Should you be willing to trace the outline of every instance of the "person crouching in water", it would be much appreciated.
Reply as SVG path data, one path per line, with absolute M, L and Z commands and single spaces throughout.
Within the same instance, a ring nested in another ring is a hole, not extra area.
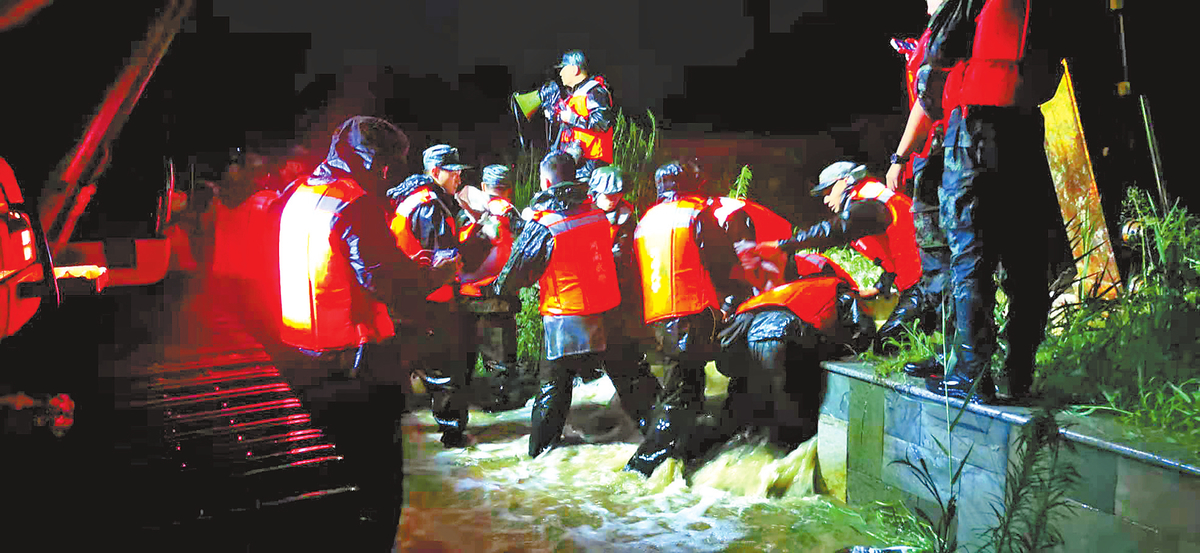
M 883 182 L 867 175 L 866 167 L 849 161 L 838 161 L 826 167 L 820 174 L 818 183 L 811 191 L 814 196 L 823 196 L 825 205 L 834 213 L 831 217 L 800 231 L 790 239 L 760 243 L 756 248 L 757 254 L 764 259 L 774 258 L 780 251 L 791 252 L 807 249 L 820 249 L 848 245 L 883 269 L 883 274 L 871 290 L 862 290 L 864 298 L 879 293 L 889 298 L 893 285 L 899 292 L 899 300 L 889 317 L 879 329 L 875 347 L 885 352 L 891 352 L 893 348 L 885 344 L 888 338 L 899 340 L 905 335 L 905 325 L 914 325 L 920 316 L 922 294 L 918 284 L 922 275 L 922 266 L 911 213 L 912 200 L 903 194 L 890 190 Z
M 739 306 L 731 324 L 719 333 L 724 354 L 750 360 L 742 376 L 746 386 L 731 391 L 725 405 L 725 439 L 747 427 L 765 430 L 769 443 L 785 451 L 790 451 L 815 435 L 822 393 L 821 361 L 869 348 L 876 335 L 875 322 L 861 310 L 857 286 L 849 274 L 831 260 L 819 254 L 797 255 L 789 261 L 787 271 L 790 281 L 759 294 Z
M 607 312 L 619 306 L 621 299 L 611 248 L 611 230 L 606 216 L 589 201 L 587 185 L 573 182 L 576 169 L 574 160 L 566 152 L 552 152 L 543 159 L 540 166 L 541 191 L 531 201 L 532 215 L 514 245 L 512 254 L 492 287 L 493 293 L 500 296 L 514 296 L 519 289 L 537 283 L 540 289 L 540 305 L 545 335 L 545 356 L 539 372 L 541 387 L 531 413 L 530 457 L 536 457 L 560 442 L 570 404 L 574 376 L 587 367 L 598 363 L 607 346 L 604 322 Z M 607 369 L 626 412 L 636 421 L 639 413 L 648 411 L 653 397 L 629 397 L 625 391 L 635 389 L 628 381 L 640 380 L 632 374 L 622 374 L 615 364 Z

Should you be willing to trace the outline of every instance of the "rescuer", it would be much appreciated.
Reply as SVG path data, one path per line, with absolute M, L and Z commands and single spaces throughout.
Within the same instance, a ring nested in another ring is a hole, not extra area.
M 743 269 L 748 272 L 764 271 L 758 275 L 747 274 L 745 280 L 753 285 L 758 280 L 766 280 L 772 285 L 782 284 L 782 271 L 787 258 L 781 252 L 775 259 L 765 260 L 760 259 L 755 255 L 754 246 L 759 243 L 786 239 L 792 236 L 792 226 L 790 222 L 764 206 L 750 200 L 725 197 L 718 197 L 711 200 L 714 205 L 714 214 L 718 222 L 728 235 L 742 263 Z M 755 293 L 764 290 L 759 286 L 755 286 Z
M 428 257 L 438 259 L 462 254 L 463 272 L 475 272 L 491 245 L 489 241 L 470 236 L 471 240 L 460 240 L 456 220 L 462 209 L 454 195 L 461 185 L 461 171 L 469 167 L 460 163 L 457 150 L 447 145 L 434 145 L 423 152 L 424 174 L 413 175 L 386 192 L 396 210 L 390 226 L 398 247 L 412 258 Z M 472 342 L 468 329 L 473 325 L 473 317 L 458 310 L 455 285 L 448 284 L 426 297 L 424 324 L 401 326 L 406 338 L 422 342 L 422 357 L 418 363 L 422 371 L 422 380 L 431 397 L 432 411 L 442 433 L 441 441 L 447 447 L 462 447 L 470 444 L 472 439 L 465 433 L 468 417 L 468 391 L 473 371 L 474 353 L 468 350 Z
M 715 339 L 718 326 L 740 298 L 749 297 L 747 288 L 733 279 L 742 269 L 728 237 L 717 222 L 708 198 L 702 193 L 703 183 L 697 163 L 673 161 L 660 167 L 655 176 L 659 202 L 644 215 L 635 232 L 635 246 L 642 284 L 645 323 L 653 326 L 657 344 L 666 360 L 664 388 L 650 422 L 645 439 L 625 467 L 648 476 L 667 458 L 683 459 L 698 415 L 702 412 L 705 383 L 704 365 L 716 356 L 718 349 Z
M 938 217 L 938 191 L 941 182 L 943 163 L 942 146 L 945 120 L 931 121 L 918 100 L 917 79 L 931 31 L 927 28 L 918 40 L 893 40 L 892 45 L 906 58 L 905 72 L 910 114 L 899 145 L 890 159 L 890 166 L 886 176 L 887 187 L 895 192 L 908 190 L 905 180 L 912 183 L 912 209 L 915 234 L 921 257 L 923 275 L 919 284 L 922 291 L 922 319 L 926 333 L 944 327 L 944 333 L 951 344 L 953 333 L 952 303 L 945 295 L 949 277 L 947 272 L 950 262 L 950 251 Z M 905 372 L 913 376 L 943 376 L 944 367 L 938 356 L 904 365 Z M 942 0 L 927 0 L 927 14 L 932 16 Z
M 282 324 L 280 328 L 282 342 L 303 352 L 309 361 L 288 367 L 284 372 L 313 414 L 315 423 L 333 434 L 340 454 L 354 467 L 364 495 L 361 516 L 371 524 L 367 537 L 379 549 L 394 542 L 400 506 L 400 449 L 393 443 L 394 425 L 403 407 L 402 385 L 409 379 L 389 347 L 395 334 L 391 315 L 407 318 L 427 293 L 453 278 L 456 260 L 449 259 L 431 271 L 398 251 L 387 228 L 388 208 L 383 196 L 388 176 L 403 171 L 408 138 L 389 122 L 373 117 L 355 116 L 344 122 L 335 133 L 326 159 L 311 174 L 298 179 L 285 190 L 278 245 Z
M 573 159 L 566 152 L 556 151 L 548 154 L 540 164 L 541 191 L 532 200 L 533 215 L 514 245 L 513 254 L 493 286 L 496 295 L 513 295 L 519 288 L 538 283 L 545 336 L 545 357 L 539 372 L 541 387 L 531 412 L 530 457 L 536 457 L 560 441 L 570 403 L 573 377 L 586 367 L 597 364 L 607 345 L 605 323 L 606 313 L 622 303 L 610 244 L 612 240 L 610 226 L 603 212 L 596 208 L 589 199 L 587 186 L 572 181 L 576 168 Z M 606 367 L 624 409 L 634 421 L 641 419 L 653 401 L 653 375 L 621 371 L 640 368 L 635 363 L 612 365 Z
M 799 232 L 793 239 L 761 243 L 757 249 L 760 256 L 768 259 L 777 255 L 780 250 L 792 252 L 803 249 L 820 249 L 849 244 L 857 251 L 883 268 L 884 272 L 872 289 L 863 290 L 863 298 L 880 293 L 890 295 L 893 285 L 899 290 L 900 298 L 892 313 L 879 330 L 876 344 L 881 346 L 886 338 L 901 338 L 905 324 L 915 322 L 920 316 L 920 293 L 921 261 L 914 235 L 911 201 L 907 196 L 889 189 L 879 180 L 867 176 L 865 167 L 849 161 L 838 161 L 821 171 L 818 184 L 812 189 L 813 196 L 824 194 L 824 203 L 836 215 Z
M 604 212 L 610 225 L 612 240 L 611 246 L 622 303 L 610 313 L 606 321 L 607 349 L 604 356 L 606 366 L 622 365 L 610 370 L 619 374 L 631 373 L 638 376 L 628 384 L 639 388 L 626 393 L 645 393 L 656 397 L 661 387 L 649 371 L 649 364 L 644 355 L 642 346 L 650 343 L 654 337 L 643 321 L 643 296 L 634 247 L 634 237 L 637 221 L 632 204 L 624 199 L 624 180 L 621 170 L 615 166 L 606 166 L 593 171 L 589 180 L 589 194 L 594 204 Z M 647 411 L 634 421 L 644 430 Z
M 577 49 L 564 53 L 560 62 L 555 67 L 566 90 L 561 92 L 556 102 L 544 104 L 544 116 L 559 126 L 552 149 L 565 151 L 573 143 L 577 143 L 581 154 L 581 162 L 575 177 L 584 183 L 595 168 L 612 164 L 616 113 L 612 101 L 612 95 L 602 75 L 589 75 L 589 67 L 585 55 Z
M 850 275 L 831 260 L 819 254 L 797 255 L 788 261 L 788 282 L 761 293 L 741 304 L 731 324 L 720 333 L 722 348 L 751 362 L 733 365 L 742 368 L 740 385 L 730 390 L 723 412 L 729 420 L 722 425 L 724 432 L 721 441 L 745 425 L 767 429 L 768 442 L 788 452 L 816 434 L 821 395 L 820 362 L 844 354 L 846 349 L 861 351 L 870 345 L 876 333 L 874 320 L 864 314 L 859 304 L 857 287 Z
M 932 18 L 918 87 L 921 105 L 933 120 L 945 116 L 944 171 L 939 192 L 941 224 L 946 232 L 951 253 L 950 278 L 954 302 L 956 338 L 953 363 L 944 379 L 926 379 L 929 390 L 955 397 L 992 401 L 996 391 L 989 372 L 996 341 L 993 313 L 996 292 L 992 274 L 1002 260 L 1007 274 L 1004 287 L 1009 299 L 1007 331 L 1008 351 L 1005 362 L 1010 395 L 1019 399 L 1030 394 L 1035 352 L 1043 337 L 1050 304 L 1047 270 L 1051 255 L 1045 245 L 1049 228 L 1059 213 L 1044 147 L 1044 118 L 1038 106 L 1053 97 L 1062 74 L 1062 30 L 1054 18 L 1051 3 L 1022 0 L 945 0 Z
M 460 231 L 460 237 L 466 240 L 477 230 L 490 240 L 490 249 L 477 271 L 460 274 L 460 290 L 463 310 L 474 318 L 469 337 L 473 339 L 473 346 L 469 349 L 480 354 L 494 381 L 494 403 L 487 406 L 487 410 L 506 410 L 521 406 L 532 395 L 522 383 L 522 375 L 517 366 L 517 333 L 515 316 L 521 309 L 520 297 L 515 294 L 501 297 L 485 292 L 494 282 L 511 255 L 514 238 L 524 225 L 511 201 L 511 173 L 508 167 L 501 165 L 489 165 L 483 169 L 481 183 L 486 199 L 479 212 L 478 222 L 471 223 Z

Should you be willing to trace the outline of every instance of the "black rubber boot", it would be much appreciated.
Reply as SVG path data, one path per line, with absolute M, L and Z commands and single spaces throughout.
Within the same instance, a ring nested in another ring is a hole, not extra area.
M 648 478 L 661 463 L 672 457 L 681 458 L 686 450 L 688 439 L 695 425 L 696 409 L 679 406 L 661 405 L 655 412 L 650 428 L 645 440 L 627 463 L 625 470 L 639 472 Z
M 904 364 L 903 370 L 907 375 L 920 378 L 942 378 L 945 373 L 945 368 L 942 361 L 937 355 L 921 360 Z
M 529 456 L 535 458 L 544 452 L 554 447 L 561 439 L 566 417 L 570 408 L 572 387 L 572 376 L 568 374 L 561 374 L 549 382 L 543 384 L 534 402 L 531 412 L 531 429 L 529 441 Z
M 905 325 L 912 326 L 920 318 L 922 302 L 920 290 L 918 286 L 913 286 L 901 292 L 900 298 L 896 306 L 888 318 L 879 329 L 876 340 L 876 351 L 888 354 L 895 353 L 896 347 L 884 344 L 889 337 L 898 341 L 905 338 Z

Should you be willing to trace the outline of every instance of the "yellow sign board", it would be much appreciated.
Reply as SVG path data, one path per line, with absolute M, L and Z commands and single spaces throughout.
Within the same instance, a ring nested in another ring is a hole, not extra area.
M 1067 229 L 1083 293 L 1093 293 L 1110 298 L 1117 294 L 1120 278 L 1084 136 L 1069 68 L 1064 60 L 1064 75 L 1055 96 L 1041 107 L 1045 120 L 1045 149 L 1059 202 Z

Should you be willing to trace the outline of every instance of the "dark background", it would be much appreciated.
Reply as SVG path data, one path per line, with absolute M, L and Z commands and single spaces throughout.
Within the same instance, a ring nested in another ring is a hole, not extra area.
M 458 145 L 466 158 L 482 166 L 515 147 L 515 124 L 507 103 L 511 92 L 530 90 L 554 74 L 550 68 L 564 49 L 584 48 L 597 72 L 606 75 L 624 113 L 640 118 L 652 109 L 666 138 L 729 135 L 751 138 L 826 135 L 841 154 L 881 168 L 902 131 L 906 109 L 901 58 L 887 44 L 892 36 L 917 36 L 927 20 L 924 1 L 837 0 L 710 2 L 613 0 L 597 4 L 455 0 L 386 3 L 350 0 L 337 2 L 201 0 L 158 70 L 118 142 L 93 210 L 111 213 L 110 219 L 137 218 L 153 210 L 152 190 L 161 186 L 165 155 L 181 163 L 200 152 L 220 152 L 245 144 L 304 142 L 323 152 L 330 129 L 348 115 L 369 111 L 396 121 L 412 138 L 412 167 L 424 146 L 444 141 Z M 86 2 L 54 2 L 23 26 L 0 34 L 4 81 L 0 117 L 0 149 L 31 196 L 81 135 L 90 116 L 157 9 L 159 1 L 129 0 L 117 6 Z M 1141 119 L 1133 98 L 1117 99 L 1114 84 L 1122 79 L 1115 18 L 1102 0 L 1057 2 L 1075 11 L 1068 33 L 1076 49 L 1072 62 L 1081 112 L 1103 196 L 1117 202 L 1128 184 L 1153 189 Z M 1169 193 L 1189 203 L 1197 196 L 1183 180 L 1191 115 L 1186 103 L 1189 60 L 1181 38 L 1184 22 L 1161 3 L 1133 0 L 1125 8 L 1133 89 L 1151 98 Z M 801 186 L 832 159 L 797 159 L 788 191 Z M 525 132 L 538 135 L 541 125 L 530 125 Z

